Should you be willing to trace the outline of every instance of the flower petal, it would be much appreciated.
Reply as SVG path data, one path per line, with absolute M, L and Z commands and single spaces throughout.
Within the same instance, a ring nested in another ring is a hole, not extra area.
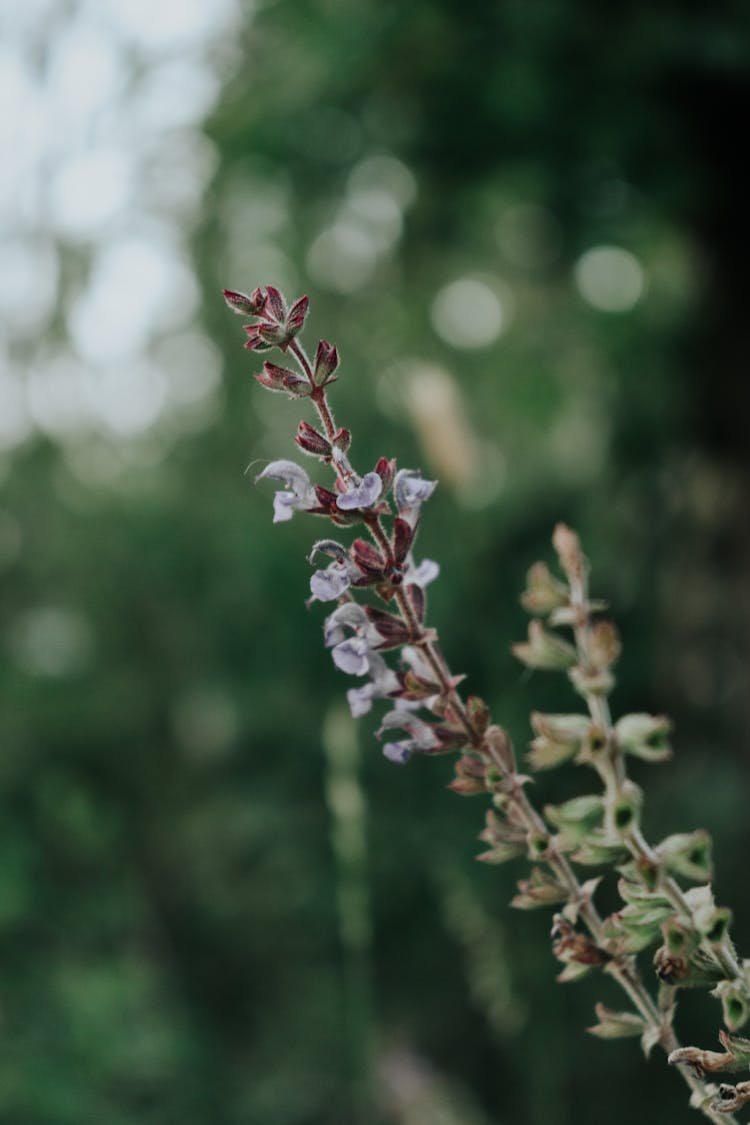
M 425 559 L 416 567 L 411 559 L 409 565 L 404 577 L 404 582 L 408 584 L 413 584 L 423 588 L 433 581 L 438 577 L 440 570 L 439 564 L 433 560 Z
M 378 697 L 376 686 L 373 682 L 368 682 L 360 687 L 349 689 L 346 694 L 350 709 L 351 714 L 353 718 L 358 718 L 368 713 L 372 707 L 373 700 Z
M 320 601 L 331 601 L 336 599 L 348 589 L 351 583 L 347 571 L 334 563 L 328 569 L 316 571 L 310 578 L 310 588 L 314 598 Z
M 325 647 L 330 648 L 342 642 L 346 636 L 345 629 L 349 628 L 353 630 L 363 629 L 370 623 L 364 610 L 359 604 L 352 602 L 346 602 L 338 607 L 324 621 L 324 641 Z
M 397 708 L 383 716 L 378 734 L 382 733 L 386 729 L 399 727 L 407 731 L 411 736 L 412 750 L 427 750 L 437 745 L 437 738 L 429 725 L 412 713 Z
M 308 510 L 316 506 L 318 502 L 314 488 L 306 472 L 293 461 L 282 459 L 268 463 L 266 467 L 255 479 L 256 483 L 263 479 L 270 479 L 282 481 L 294 494 L 299 502 L 295 507 L 299 510 Z M 282 518 L 289 519 L 288 515 Z
M 381 495 L 383 484 L 381 477 L 376 472 L 369 472 L 362 478 L 361 482 L 337 497 L 337 506 L 342 510 L 352 510 L 371 507 Z
M 281 480 L 291 489 L 310 485 L 310 480 L 305 470 L 291 460 L 280 459 L 269 463 L 261 473 L 256 476 L 255 482 L 265 479 Z
M 300 506 L 297 496 L 293 492 L 279 491 L 274 494 L 273 506 L 274 510 L 273 522 L 285 522 L 291 519 L 295 510 L 298 510 Z
M 437 481 L 424 480 L 418 471 L 405 469 L 399 471 L 396 475 L 394 483 L 394 496 L 399 512 L 403 515 L 415 509 L 418 511 L 420 505 L 431 496 L 437 485 Z
M 345 640 L 334 647 L 331 654 L 335 665 L 341 670 L 351 675 L 365 675 L 369 670 L 369 650 L 366 640 L 362 637 L 356 636 Z
M 385 757 L 390 761 L 396 764 L 403 765 L 407 763 L 411 757 L 413 752 L 413 743 L 411 739 L 398 742 L 391 742 L 384 744 L 382 751 Z

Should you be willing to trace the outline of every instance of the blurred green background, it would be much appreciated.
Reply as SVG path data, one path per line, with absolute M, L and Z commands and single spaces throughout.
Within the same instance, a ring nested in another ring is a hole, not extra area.
M 607 1045 L 584 1035 L 596 1000 L 620 1001 L 606 979 L 556 986 L 547 913 L 515 914 L 506 905 L 523 870 L 474 864 L 485 806 L 449 794 L 450 760 L 415 761 L 401 771 L 382 759 L 369 718 L 354 727 L 341 703 L 347 683 L 321 648 L 322 607 L 306 611 L 309 545 L 324 526 L 304 517 L 272 528 L 270 488 L 253 490 L 248 462 L 292 455 L 298 405 L 264 393 L 219 290 L 271 283 L 312 298 L 308 337 L 336 341 L 344 360 L 334 399 L 362 469 L 383 453 L 442 481 L 425 514 L 419 549 L 443 566 L 429 605 L 450 659 L 523 747 L 530 710 L 571 706 L 564 682 L 523 672 L 508 652 L 526 628 L 516 597 L 558 518 L 578 527 L 594 565 L 593 591 L 609 598 L 625 639 L 615 709 L 666 711 L 676 719 L 676 762 L 635 772 L 648 789 L 646 827 L 651 838 L 703 825 L 715 835 L 718 900 L 733 905 L 739 948 L 750 950 L 747 889 L 750 569 L 747 280 L 750 245 L 744 153 L 750 98 L 747 5 L 647 2 L 307 0 L 255 4 L 233 0 L 25 0 L 0 12 L 0 223 L 0 569 L 2 576 L 0 704 L 0 1121 L 9 1125 L 551 1125 L 688 1119 L 684 1086 L 656 1055 L 646 1064 L 635 1041 Z M 682 1038 L 714 1043 L 720 1007 L 698 997 L 678 1022 Z M 538 781 L 540 802 L 578 792 L 592 780 L 571 769 Z

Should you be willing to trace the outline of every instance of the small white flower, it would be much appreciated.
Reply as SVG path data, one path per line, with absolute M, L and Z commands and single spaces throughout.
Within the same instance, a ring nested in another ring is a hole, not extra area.
M 347 636 L 345 629 L 349 628 L 354 631 L 366 629 L 369 625 L 369 620 L 363 608 L 355 602 L 346 602 L 339 606 L 324 620 L 324 643 L 326 648 L 331 648 L 341 643 Z
M 423 588 L 436 579 L 439 575 L 440 569 L 438 563 L 433 560 L 425 559 L 419 564 L 415 565 L 411 555 L 408 560 L 408 564 L 407 569 L 404 575 L 404 583 L 409 584 L 416 585 Z
M 391 761 L 397 764 L 405 764 L 414 753 L 428 752 L 438 746 L 438 740 L 430 726 L 411 712 L 398 708 L 384 715 L 377 735 L 382 734 L 384 730 L 395 727 L 400 727 L 408 732 L 411 737 L 397 741 L 384 743 L 383 754 Z
M 295 510 L 309 510 L 317 506 L 317 497 L 313 486 L 306 472 L 294 462 L 282 459 L 270 463 L 255 479 L 256 483 L 263 479 L 278 480 L 286 484 L 289 491 L 276 492 L 274 498 L 274 515 L 273 522 L 284 522 L 290 520 Z
M 405 469 L 397 472 L 395 477 L 393 489 L 395 501 L 400 515 L 412 528 L 416 526 L 419 515 L 421 504 L 431 496 L 437 485 L 437 481 L 424 480 L 418 471 Z
M 351 584 L 351 580 L 347 567 L 337 562 L 333 562 L 328 568 L 314 572 L 310 580 L 310 587 L 313 598 L 322 602 L 335 600 L 347 590 Z

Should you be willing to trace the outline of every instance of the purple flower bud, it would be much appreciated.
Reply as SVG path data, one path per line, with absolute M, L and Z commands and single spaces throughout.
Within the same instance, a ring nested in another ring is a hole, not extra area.
M 342 510 L 347 511 L 371 507 L 378 499 L 381 494 L 383 485 L 381 477 L 376 472 L 368 472 L 362 479 L 360 483 L 350 488 L 344 493 L 337 497 L 337 506 Z
M 290 339 L 299 333 L 304 324 L 305 319 L 307 315 L 309 304 L 309 297 L 306 294 L 293 303 L 286 318 L 286 329 Z
M 351 579 L 347 569 L 335 561 L 326 570 L 318 570 L 311 576 L 310 587 L 313 599 L 325 602 L 335 600 L 347 590 L 351 584 Z
M 258 382 L 267 389 L 274 391 L 282 391 L 288 393 L 291 398 L 303 397 L 310 394 L 310 385 L 307 379 L 292 370 L 278 366 L 267 361 L 264 364 L 263 372 L 255 376 Z
M 378 650 L 400 647 L 412 638 L 412 632 L 410 626 L 399 617 L 374 607 L 368 606 L 365 611 L 368 619 L 376 632 Z
M 339 428 L 334 435 L 333 440 L 334 447 L 341 453 L 346 453 L 351 446 L 352 436 L 350 431 L 345 428 Z
M 330 377 L 339 365 L 339 359 L 336 345 L 330 345 L 326 340 L 321 340 L 318 345 L 314 362 L 314 381 L 317 386 L 321 386 L 330 381 Z
M 400 565 L 405 561 L 414 538 L 414 529 L 404 520 L 399 517 L 395 517 L 393 525 L 393 554 L 395 562 Z
M 244 346 L 247 349 L 260 352 L 269 350 L 273 347 L 272 343 L 263 338 L 257 325 L 245 325 L 244 329 L 248 336 Z
M 376 463 L 373 470 L 378 473 L 383 482 L 383 491 L 387 492 L 392 486 L 396 471 L 396 462 L 395 458 L 390 460 L 381 456 Z
M 264 342 L 270 346 L 277 346 L 284 350 L 291 337 L 284 323 L 276 323 L 263 321 L 256 326 L 258 334 Z
M 283 522 L 291 519 L 295 510 L 312 510 L 317 504 L 317 497 L 313 486 L 304 470 L 293 462 L 286 460 L 278 460 L 270 463 L 255 479 L 256 483 L 263 479 L 281 480 L 291 490 L 287 492 L 277 492 L 274 497 L 274 522 Z
M 261 315 L 265 304 L 265 297 L 260 289 L 256 289 L 253 294 L 249 296 L 241 292 L 224 289 L 223 292 L 224 299 L 231 310 L 239 315 Z
M 286 318 L 286 303 L 280 291 L 273 286 L 266 286 L 266 306 L 265 311 L 273 319 L 280 322 Z
M 357 538 L 352 544 L 350 554 L 351 559 L 364 578 L 368 580 L 367 584 L 383 579 L 385 562 L 380 553 L 373 545 L 365 540 Z
M 332 447 L 326 438 L 303 419 L 298 426 L 298 432 L 294 439 L 303 451 L 315 456 L 330 458 L 332 453 Z M 308 388 L 309 393 L 309 384 L 306 384 Z

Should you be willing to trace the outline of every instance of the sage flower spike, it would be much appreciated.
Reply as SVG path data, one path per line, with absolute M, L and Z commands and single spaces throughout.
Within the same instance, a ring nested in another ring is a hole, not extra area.
M 366 473 L 359 482 L 337 497 L 337 508 L 346 511 L 372 507 L 380 497 L 383 487 L 383 481 L 375 471 Z
M 282 459 L 270 463 L 255 479 L 255 483 L 263 479 L 279 480 L 285 484 L 290 491 L 277 491 L 274 496 L 274 514 L 273 523 L 289 521 L 295 510 L 305 511 L 315 508 L 318 503 L 317 496 L 306 472 L 294 462 Z

